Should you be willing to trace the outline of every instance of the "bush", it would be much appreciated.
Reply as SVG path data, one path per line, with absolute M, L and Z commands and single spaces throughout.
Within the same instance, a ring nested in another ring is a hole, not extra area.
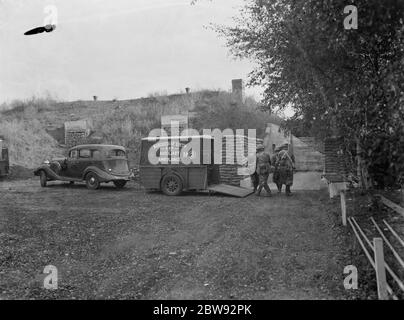
M 42 98 L 33 96 L 32 98 L 25 100 L 15 100 L 10 103 L 4 103 L 0 106 L 0 110 L 3 117 L 16 118 L 23 119 L 31 119 L 36 117 L 38 113 L 49 110 L 57 103 L 55 99 L 48 95 Z
M 199 130 L 206 129 L 213 129 L 217 128 L 222 130 L 229 128 L 235 132 L 236 129 L 244 129 L 247 136 L 247 129 L 257 129 L 257 138 L 263 138 L 264 136 L 266 127 L 268 122 L 280 122 L 279 118 L 261 110 L 252 98 L 246 99 L 246 103 L 243 104 L 235 102 L 232 94 L 222 92 L 209 99 L 202 99 L 195 102 L 195 109 L 197 115 L 192 124 L 194 128 Z

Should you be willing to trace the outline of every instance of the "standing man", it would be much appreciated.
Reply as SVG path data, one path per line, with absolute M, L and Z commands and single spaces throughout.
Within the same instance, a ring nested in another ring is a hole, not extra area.
M 268 178 L 270 173 L 271 165 L 270 155 L 264 152 L 264 146 L 262 145 L 258 145 L 257 148 L 257 158 L 256 162 L 257 164 L 256 171 L 258 175 L 258 188 L 255 195 L 259 196 L 263 187 L 266 191 L 268 196 L 272 195 L 271 194 L 271 191 L 268 185 Z
M 257 190 L 259 182 L 259 178 L 256 170 L 254 173 L 250 175 L 251 181 L 253 186 L 254 194 Z
M 291 157 L 288 152 L 288 146 L 289 145 L 285 144 L 275 149 L 276 154 L 273 158 L 273 162 L 275 167 L 275 171 L 273 175 L 273 182 L 277 185 L 278 193 L 281 193 L 283 184 L 285 184 L 286 188 L 286 195 L 290 197 L 291 193 L 290 187 L 293 185 L 293 172 L 295 160 L 293 154 Z

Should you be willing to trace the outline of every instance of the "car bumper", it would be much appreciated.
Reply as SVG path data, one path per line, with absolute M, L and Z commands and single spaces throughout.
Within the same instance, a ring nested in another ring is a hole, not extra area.
M 130 175 L 119 175 L 107 173 L 102 173 L 104 174 L 100 174 L 99 177 L 102 183 L 103 182 L 107 182 L 120 180 L 129 181 L 130 179 Z

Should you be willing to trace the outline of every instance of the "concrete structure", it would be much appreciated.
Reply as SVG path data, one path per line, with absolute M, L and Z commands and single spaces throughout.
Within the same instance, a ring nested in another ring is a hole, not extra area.
M 296 170 L 294 174 L 294 182 L 291 190 L 316 190 L 327 189 L 327 184 L 321 179 L 324 169 L 324 154 L 320 152 L 321 148 L 312 137 L 305 137 L 301 139 L 292 135 L 292 137 L 284 132 L 278 124 L 268 123 L 266 131 L 266 135 L 263 142 L 266 152 L 273 156 L 274 154 L 273 146 L 278 146 L 292 142 L 292 150 L 296 160 L 295 164 Z M 277 191 L 276 185 L 272 181 L 272 174 L 270 174 L 268 182 L 271 190 Z M 246 178 L 239 184 L 244 187 L 250 187 L 251 183 L 250 178 Z
M 286 143 L 289 143 L 290 139 L 290 135 L 285 135 L 285 132 L 281 129 L 279 125 L 271 123 L 268 123 L 267 126 L 265 133 L 264 142 L 265 152 L 266 152 L 272 155 L 274 154 L 273 146 L 279 146 Z
M 52 137 L 60 144 L 65 144 L 65 135 L 66 137 L 65 131 L 65 127 L 63 126 L 58 127 L 52 126 L 50 126 L 46 128 L 46 132 Z
M 180 131 L 176 134 L 181 134 L 182 130 L 188 129 L 189 118 L 188 115 L 180 114 L 176 114 L 178 115 L 165 115 L 161 116 L 161 128 L 165 130 L 168 135 L 172 135 L 172 127 L 178 127 Z
M 282 130 L 279 125 L 268 123 L 264 140 L 265 151 L 271 155 L 274 155 L 273 146 L 279 146 L 283 144 L 289 144 L 291 140 L 293 144 L 293 152 L 296 161 L 295 165 L 297 171 L 308 171 L 323 172 L 324 168 L 324 154 L 320 152 L 321 148 L 315 144 L 314 138 L 308 137 L 301 139 L 292 135 L 292 138 Z

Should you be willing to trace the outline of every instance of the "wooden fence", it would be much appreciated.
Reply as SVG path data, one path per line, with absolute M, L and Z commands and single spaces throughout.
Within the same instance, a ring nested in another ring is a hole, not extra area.
M 404 268 L 404 262 L 394 247 L 388 239 L 380 227 L 372 217 L 370 219 L 380 236 L 373 238 L 373 244 L 353 217 L 349 217 L 348 221 L 360 245 L 373 268 L 375 269 L 376 275 L 378 298 L 382 300 L 386 300 L 390 298 L 398 300 L 397 296 L 387 281 L 386 274 L 388 274 L 398 289 L 404 292 L 404 284 L 397 274 L 385 260 L 384 247 L 384 243 L 385 243 L 397 261 L 400 267 Z M 400 245 L 404 247 L 404 242 L 393 228 L 383 219 L 383 222 L 389 231 Z M 369 247 L 372 250 L 368 250 Z

